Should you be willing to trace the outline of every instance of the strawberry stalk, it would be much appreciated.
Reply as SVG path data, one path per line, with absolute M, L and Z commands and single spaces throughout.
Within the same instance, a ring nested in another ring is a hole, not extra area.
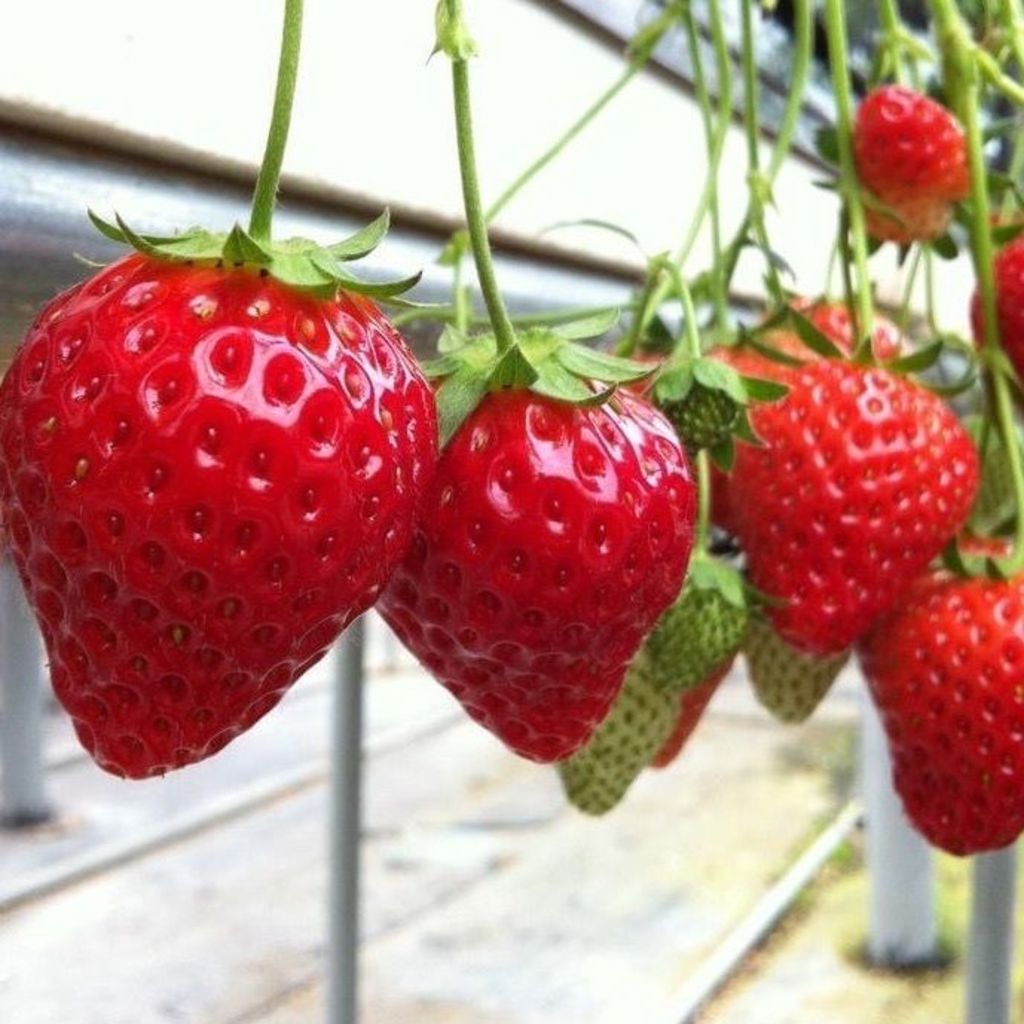
M 478 176 L 470 90 L 468 59 L 472 50 L 460 46 L 452 56 L 452 79 L 462 192 L 469 236 L 480 285 L 500 354 L 511 352 L 517 345 L 515 332 L 497 282 Z M 461 0 L 447 0 L 447 7 L 452 22 L 465 37 Z
M 852 237 L 853 257 L 857 273 L 856 305 L 850 311 L 857 330 L 857 343 L 854 358 L 870 351 L 873 328 L 873 302 L 868 265 L 868 250 L 865 212 L 861 199 L 853 152 L 853 115 L 849 71 L 847 58 L 848 46 L 844 0 L 826 0 L 826 29 L 836 107 L 838 145 L 840 161 L 840 190 Z M 840 229 L 846 233 L 845 225 Z
M 1014 493 L 1017 512 L 1013 551 L 1009 558 L 997 561 L 999 568 L 1009 577 L 1024 568 L 1024 471 L 1014 418 L 1010 383 L 1005 369 L 998 322 L 988 179 L 978 98 L 981 87 L 982 70 L 977 59 L 978 51 L 960 14 L 952 0 L 932 0 L 931 4 L 943 60 L 944 84 L 953 106 L 964 127 L 970 171 L 971 195 L 969 229 L 972 254 L 982 315 L 986 356 L 981 362 L 989 376 L 997 423 L 1002 440 Z
M 775 262 L 772 258 L 765 218 L 765 206 L 771 199 L 771 185 L 761 171 L 759 149 L 759 96 L 756 40 L 753 28 L 753 0 L 745 0 L 741 3 L 742 15 L 742 57 L 744 92 L 744 119 L 748 161 L 747 181 L 750 195 L 749 214 L 754 237 L 765 256 L 766 284 L 773 303 L 777 307 L 786 305 L 786 297 Z
M 272 117 L 263 159 L 253 196 L 249 232 L 255 241 L 265 243 L 271 240 L 272 221 L 290 126 L 299 64 L 304 0 L 286 0 L 282 38 Z

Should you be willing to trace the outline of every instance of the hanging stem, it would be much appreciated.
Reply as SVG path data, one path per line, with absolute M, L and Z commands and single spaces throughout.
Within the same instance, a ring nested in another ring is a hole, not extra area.
M 975 46 L 953 0 L 932 0 L 932 7 L 943 58 L 945 86 L 964 127 L 969 163 L 971 190 L 970 223 L 971 250 L 983 316 L 983 344 L 990 357 L 983 360 L 989 369 L 992 397 L 1014 491 L 1017 514 L 1014 550 L 1004 567 L 1008 573 L 1017 573 L 1024 565 L 1024 467 L 1014 419 L 1010 384 L 998 361 L 991 358 L 1001 347 L 998 321 L 987 170 L 984 158 L 984 141 L 978 101 L 980 79 Z
M 499 354 L 504 354 L 517 346 L 515 332 L 498 286 L 482 202 L 477 169 L 470 91 L 468 62 L 463 56 L 452 59 L 452 75 L 460 169 L 464 204 L 470 240 L 481 288 L 495 335 Z M 450 15 L 454 23 L 462 23 L 461 0 L 449 0 Z
M 270 242 L 273 216 L 290 125 L 299 64 L 304 0 L 285 0 L 284 23 L 272 117 L 265 150 L 253 197 L 249 233 L 258 242 Z
M 858 350 L 866 345 L 870 346 L 873 333 L 873 303 L 868 266 L 866 222 L 854 161 L 852 139 L 853 111 L 847 58 L 848 46 L 844 0 L 826 0 L 826 28 L 836 105 L 838 142 L 840 161 L 840 189 L 847 212 L 857 275 L 856 309 L 850 309 L 858 329 Z

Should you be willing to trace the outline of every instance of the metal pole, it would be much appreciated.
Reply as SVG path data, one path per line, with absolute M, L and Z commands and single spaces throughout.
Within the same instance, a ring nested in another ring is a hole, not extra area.
M 38 631 L 28 609 L 16 571 L 6 558 L 0 561 L 0 692 L 2 696 L 0 715 L 0 769 L 2 773 L 2 792 L 0 796 L 0 822 L 7 827 L 22 827 L 39 824 L 51 818 L 51 809 L 46 799 L 42 733 L 43 721 L 42 651 Z
M 938 936 L 935 903 L 935 871 L 932 851 L 923 838 L 910 827 L 893 787 L 891 761 L 880 717 L 865 689 L 862 712 L 862 782 L 866 819 L 866 860 L 870 883 L 870 903 L 868 955 L 871 962 L 881 967 L 900 968 L 928 965 L 936 960 Z
M 357 1024 L 358 1012 L 359 880 L 364 662 L 364 620 L 360 619 L 349 628 L 336 652 L 337 664 L 330 797 L 331 804 L 329 852 L 329 942 L 327 958 L 327 1024 Z
M 1003 850 L 975 856 L 973 866 L 973 893 L 966 979 L 967 1024 L 1011 1024 L 1011 983 L 1016 885 L 1016 848 L 1012 845 Z

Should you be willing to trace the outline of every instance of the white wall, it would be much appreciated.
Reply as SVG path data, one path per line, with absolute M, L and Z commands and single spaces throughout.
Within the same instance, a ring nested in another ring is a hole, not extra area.
M 122 0 L 33 0 L 8 19 L 0 36 L 0 99 L 78 117 L 253 163 L 261 152 L 272 89 L 282 3 L 278 0 L 180 0 L 167 4 Z M 446 61 L 426 61 L 433 42 L 433 0 L 309 0 L 304 60 L 287 169 L 295 175 L 339 185 L 378 199 L 458 214 L 459 200 Z M 676 247 L 703 181 L 705 159 L 697 109 L 680 91 L 645 75 L 502 217 L 502 226 L 530 234 L 558 221 L 594 216 L 631 228 L 651 253 Z M 468 0 L 468 13 L 482 52 L 474 67 L 482 181 L 491 196 L 553 139 L 621 70 L 617 56 L 526 0 Z M 772 216 L 772 241 L 796 269 L 802 291 L 821 291 L 835 219 L 835 197 L 810 185 L 818 173 L 793 160 L 777 183 L 778 216 Z M 729 140 L 722 191 L 728 227 L 743 214 L 743 141 L 737 129 Z M 969 285 L 964 268 L 943 268 L 940 292 L 944 317 L 961 324 Z M 633 261 L 632 248 L 615 237 L 590 230 L 555 235 L 558 242 Z M 747 259 L 738 284 L 757 291 L 762 271 L 756 259 Z M 706 245 L 695 253 L 690 270 L 700 269 L 709 257 Z M 892 274 L 881 261 L 879 274 L 893 290 Z

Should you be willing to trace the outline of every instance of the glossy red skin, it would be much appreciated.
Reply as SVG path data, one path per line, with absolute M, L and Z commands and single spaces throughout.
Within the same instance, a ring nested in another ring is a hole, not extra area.
M 1024 373 L 1024 235 L 1008 243 L 996 256 L 994 265 L 996 296 L 997 320 L 1001 345 L 1019 374 Z M 975 290 L 971 305 L 971 322 L 975 339 L 979 345 L 984 345 L 984 323 L 979 296 Z
M 1024 828 L 1024 614 L 1024 576 L 1005 582 L 956 578 L 945 572 L 931 572 L 921 577 L 903 601 L 880 621 L 862 643 L 861 660 L 883 719 L 893 759 L 894 780 L 908 816 L 931 843 L 953 854 L 964 855 L 998 849 L 1014 841 Z
M 872 207 L 867 209 L 868 230 L 875 238 L 903 243 L 936 238 L 944 233 L 952 216 L 952 204 L 967 197 L 970 187 L 965 140 L 961 125 L 947 109 L 925 95 L 900 85 L 886 85 L 870 93 L 858 110 L 854 132 L 854 152 L 859 179 L 866 189 L 898 215 L 899 221 Z
M 0 500 L 13 554 L 46 641 L 55 693 L 72 718 L 81 742 L 104 770 L 134 779 L 160 774 L 210 756 L 269 711 L 298 677 L 323 656 L 345 626 L 373 603 L 410 541 L 415 502 L 427 483 L 436 458 L 436 419 L 430 389 L 401 339 L 371 302 L 347 295 L 332 303 L 303 296 L 256 272 L 182 266 L 131 255 L 56 299 L 36 319 L 0 388 Z
M 740 445 L 730 484 L 731 511 L 754 586 L 786 603 L 768 613 L 778 633 L 795 648 L 816 655 L 836 654 L 848 648 L 887 610 L 963 524 L 973 503 L 978 481 L 978 460 L 972 440 L 948 407 L 938 397 L 906 379 L 882 370 L 820 359 L 786 375 L 790 393 L 778 403 L 758 405 L 751 419 L 764 447 Z
M 521 390 L 490 394 L 462 426 L 442 454 L 409 554 L 383 594 L 378 609 L 412 653 L 461 701 L 468 713 L 523 757 L 540 762 L 560 761 L 581 748 L 610 710 L 633 654 L 681 587 L 693 543 L 696 493 L 692 469 L 668 421 L 646 402 L 623 391 L 601 407 L 579 408 Z
M 735 660 L 733 656 L 710 675 L 705 682 L 698 686 L 685 692 L 681 698 L 680 715 L 673 732 L 651 762 L 651 768 L 663 769 L 669 766 L 679 757 L 702 718 L 712 698 L 731 669 Z

